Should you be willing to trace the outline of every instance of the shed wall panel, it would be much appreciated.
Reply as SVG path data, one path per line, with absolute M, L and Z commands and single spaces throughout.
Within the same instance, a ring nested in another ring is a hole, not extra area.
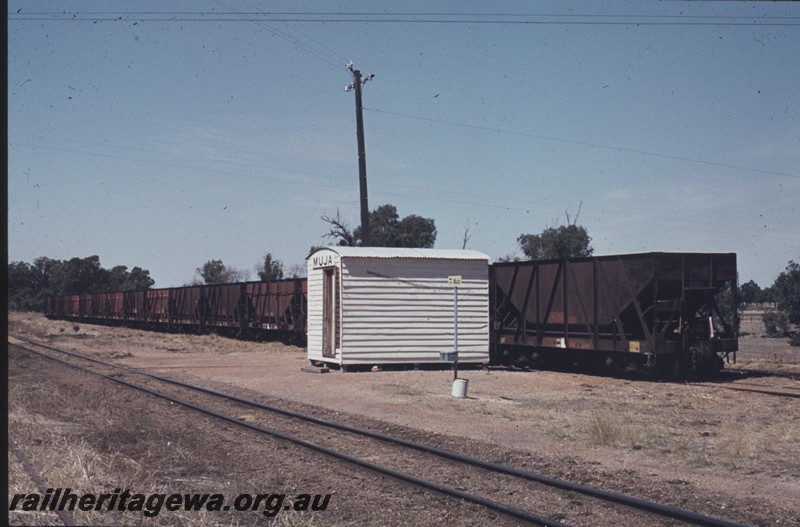
M 489 360 L 489 314 L 488 259 L 441 258 L 441 251 L 433 258 L 400 258 L 354 256 L 352 251 L 340 257 L 333 248 L 316 251 L 308 261 L 308 359 L 342 364 L 439 363 L 441 351 L 452 351 L 454 343 L 454 289 L 447 284 L 448 275 L 461 275 L 462 283 L 458 291 L 458 339 L 459 361 L 485 363 Z M 340 271 L 339 318 L 342 344 L 335 358 L 322 357 L 323 273 L 320 264 L 334 264 Z
M 391 260 L 359 258 L 345 259 L 343 263 L 343 287 L 342 346 L 344 363 L 438 362 L 440 352 L 454 349 L 454 289 L 446 284 L 449 275 L 462 275 L 462 285 L 458 291 L 458 335 L 459 361 L 488 362 L 488 270 L 486 261 L 405 259 Z

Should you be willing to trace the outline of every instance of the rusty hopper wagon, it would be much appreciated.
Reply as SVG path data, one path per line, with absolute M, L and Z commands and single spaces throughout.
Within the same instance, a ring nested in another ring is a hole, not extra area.
M 227 335 L 257 339 L 279 339 L 300 344 L 305 343 L 307 282 L 304 278 L 270 281 L 233 283 L 128 291 L 102 292 L 48 297 L 44 313 L 49 317 L 89 323 L 119 325 L 154 330 L 183 331 L 203 333 L 212 331 Z
M 724 361 L 735 361 L 738 345 L 736 300 L 737 270 L 735 253 L 646 253 L 557 260 L 496 263 L 490 269 L 491 316 L 493 322 L 491 344 L 492 362 L 537 367 L 579 362 L 628 371 L 657 371 L 667 376 L 690 371 L 707 373 L 720 370 Z

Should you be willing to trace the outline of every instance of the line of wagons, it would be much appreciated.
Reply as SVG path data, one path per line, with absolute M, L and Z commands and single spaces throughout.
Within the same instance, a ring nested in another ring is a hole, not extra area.
M 489 265 L 486 257 L 486 317 L 488 353 L 480 362 L 527 367 L 545 367 L 577 362 L 624 371 L 645 371 L 673 375 L 686 371 L 716 372 L 737 355 L 738 341 L 736 254 L 732 253 L 652 253 L 536 261 L 499 262 Z M 106 324 L 117 324 L 151 329 L 205 332 L 212 331 L 245 338 L 278 339 L 302 345 L 313 338 L 314 319 L 309 330 L 308 278 L 262 282 L 252 282 L 48 297 L 44 314 L 51 318 Z M 332 286 L 312 287 L 328 293 L 320 296 L 326 307 L 311 308 L 312 320 L 319 314 L 321 344 L 331 343 L 330 355 L 321 354 L 335 363 L 347 323 L 345 296 L 351 293 L 344 280 L 359 267 L 340 265 L 339 270 L 319 270 L 323 278 L 333 279 Z M 370 287 L 378 287 L 385 274 L 364 268 Z M 414 277 L 391 278 L 394 289 L 414 283 Z M 341 254 L 375 256 L 366 247 Z M 414 303 L 417 294 L 404 295 L 404 303 Z M 396 311 L 413 312 L 414 306 L 403 305 Z M 430 299 L 430 287 L 418 296 Z M 431 355 L 428 362 L 439 362 L 439 355 Z M 309 259 L 310 277 L 315 273 Z
M 90 323 L 107 324 L 163 331 L 178 331 L 202 333 L 215 332 L 225 335 L 258 340 L 280 340 L 300 344 L 305 342 L 307 291 L 307 281 L 303 279 L 200 285 L 130 291 L 104 292 L 47 297 L 45 312 L 47 317 Z

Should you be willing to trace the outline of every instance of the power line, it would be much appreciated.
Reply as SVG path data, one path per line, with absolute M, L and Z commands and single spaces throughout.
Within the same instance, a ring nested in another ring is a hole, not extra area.
M 326 63 L 330 66 L 336 69 L 340 69 L 339 61 L 331 58 L 330 54 L 326 54 L 326 52 L 315 49 L 296 38 L 266 24 L 266 20 L 258 19 L 245 20 L 265 28 L 270 31 L 275 35 L 296 46 L 301 50 L 317 58 Z M 235 11 L 235 9 L 220 0 L 216 0 L 219 4 Z M 330 49 L 324 46 L 325 49 Z
M 502 25 L 584 25 L 645 26 L 800 26 L 800 16 L 666 15 L 580 14 L 471 13 L 419 13 L 407 12 L 391 13 L 345 12 L 332 13 L 320 12 L 248 12 L 233 10 L 228 12 L 63 12 L 8 13 L 8 21 L 74 21 L 109 22 L 113 21 L 132 22 L 241 22 L 256 23 L 260 22 L 331 23 L 459 24 Z M 225 4 L 221 4 L 230 9 L 234 9 Z
M 394 180 L 390 183 L 394 190 L 377 189 L 374 194 L 385 196 L 391 196 L 443 203 L 449 203 L 500 210 L 530 213 L 535 210 L 541 212 L 541 208 L 554 206 L 545 200 L 532 200 L 516 195 L 511 205 L 506 196 L 493 195 L 485 192 L 478 194 L 450 189 L 436 188 L 430 185 L 418 186 L 398 182 Z M 180 168 L 261 181 L 269 181 L 316 187 L 325 186 L 332 189 L 345 190 L 342 186 L 328 183 L 333 179 L 345 182 L 351 179 L 347 176 L 336 176 L 332 174 L 319 174 L 302 171 L 256 165 L 259 170 L 269 169 L 274 172 L 281 172 L 306 176 L 307 180 L 266 175 L 257 175 L 229 170 L 195 166 L 178 163 L 154 161 L 152 157 L 145 159 L 47 145 L 10 142 L 10 146 L 26 147 L 38 149 L 52 150 L 103 158 L 123 160 L 173 168 Z M 33 136 L 42 139 L 49 139 L 94 146 L 126 150 L 146 154 L 167 155 L 164 151 L 131 147 L 112 146 L 102 143 L 62 138 L 48 138 Z M 762 236 L 770 236 L 795 237 L 796 233 L 771 229 L 766 233 L 761 229 L 748 224 L 737 229 L 757 232 Z M 613 216 L 620 211 L 616 210 L 591 207 L 595 212 Z M 660 216 L 662 223 L 677 221 L 673 215 Z M 726 223 L 704 221 L 704 225 L 730 226 Z M 693 229 L 697 224 L 692 221 Z M 464 196 L 459 199 L 453 196 Z M 357 203 L 358 199 L 351 202 Z
M 221 2 L 217 2 L 232 10 L 228 12 L 220 11 L 69 11 L 27 12 L 20 14 L 21 10 L 15 13 L 9 13 L 9 16 L 16 15 L 90 15 L 223 15 L 303 16 L 371 16 L 378 17 L 423 16 L 449 17 L 458 16 L 481 17 L 551 17 L 574 18 L 639 18 L 692 19 L 752 19 L 756 18 L 771 19 L 800 19 L 800 16 L 738 15 L 693 15 L 685 14 L 675 15 L 653 14 L 643 14 L 635 15 L 620 13 L 537 13 L 453 12 L 377 12 L 359 11 L 337 12 L 315 11 L 264 11 L 259 9 L 251 3 L 245 2 L 257 10 L 252 12 L 237 10 Z
M 101 158 L 120 160 L 172 168 L 179 168 L 218 175 L 222 174 L 230 176 L 297 185 L 306 185 L 316 187 L 324 186 L 339 190 L 339 186 L 328 184 L 323 181 L 301 181 L 294 178 L 250 174 L 201 166 L 194 166 L 170 162 L 156 161 L 152 159 L 145 159 L 93 152 L 60 147 L 23 143 L 9 142 L 8 146 L 14 146 L 57 151 L 84 155 Z M 145 153 L 164 153 L 156 151 L 141 149 L 132 149 Z M 295 170 L 279 169 L 284 172 L 301 174 L 305 173 Z M 327 175 L 323 178 L 331 179 Z
M 641 155 L 721 167 L 770 175 L 794 178 L 800 179 L 800 175 L 723 163 L 675 155 L 602 144 L 531 133 L 515 131 L 505 129 L 425 117 L 364 107 L 364 110 L 395 116 L 435 123 L 505 134 L 539 139 L 604 149 Z
M 330 47 L 318 41 L 311 36 L 295 27 L 292 27 L 293 30 L 299 33 L 322 48 L 326 50 L 332 54 L 336 59 L 341 59 L 341 62 L 345 62 L 348 58 L 340 54 L 336 51 Z M 253 5 L 249 2 L 245 2 L 249 5 L 255 8 L 257 7 Z M 258 12 L 263 13 L 263 10 Z
M 261 174 L 252 174 L 203 166 L 195 166 L 172 162 L 156 161 L 151 158 L 145 159 L 60 147 L 11 142 L 9 146 L 24 147 L 64 152 L 101 158 L 112 159 L 172 168 L 179 168 L 198 172 L 242 178 L 265 182 L 285 183 L 294 186 L 326 187 L 335 190 L 347 190 L 330 182 L 331 175 L 319 175 L 295 170 L 277 169 L 282 172 L 311 176 L 311 180 L 300 180 L 296 178 Z M 507 199 L 482 193 L 477 195 L 471 193 L 446 191 L 445 196 L 432 194 L 432 190 L 439 191 L 443 189 L 432 189 L 428 186 L 424 187 L 415 187 L 411 185 L 399 185 L 403 187 L 427 191 L 423 195 L 411 193 L 407 191 L 395 191 L 377 190 L 377 195 L 404 197 L 418 200 L 476 206 L 490 209 L 531 213 L 533 206 L 520 206 L 520 203 L 538 204 L 537 209 L 544 203 L 515 197 L 514 204 L 487 203 L 485 198 L 496 199 Z M 717 229 L 698 229 L 696 223 L 690 223 L 693 231 L 702 230 L 709 233 L 730 234 L 748 231 L 755 233 L 760 237 L 783 239 L 792 239 L 795 233 L 776 230 L 774 228 L 764 231 L 748 223 L 733 230 Z M 671 228 L 677 231 L 681 229 L 674 224 L 681 221 L 670 215 L 660 217 L 664 225 L 672 224 Z M 164 154 L 160 151 L 131 148 L 124 149 L 148 153 Z M 452 196 L 459 193 L 467 198 L 481 197 L 485 199 L 457 199 Z M 618 211 L 594 208 L 598 212 L 612 214 Z M 712 222 L 709 224 L 721 227 L 731 226 L 725 223 Z M 66 141 L 90 144 L 101 144 L 69 139 Z M 338 177 L 343 181 L 350 178 Z M 359 201 L 352 200 L 351 204 Z M 264 166 L 258 166 L 263 170 Z
M 341 187 L 320 181 L 302 181 L 292 178 L 263 175 L 256 175 L 239 172 L 165 162 L 84 151 L 51 146 L 35 145 L 23 143 L 9 143 L 10 146 L 19 146 L 87 155 L 96 157 L 129 161 L 173 168 L 180 168 L 212 174 L 223 175 L 260 181 L 269 181 L 297 185 L 310 186 L 317 188 L 322 186 L 337 190 L 346 190 Z M 455 199 L 451 197 L 452 192 L 447 191 L 447 197 L 435 196 L 429 192 L 423 195 L 416 195 L 405 192 L 396 192 L 377 190 L 376 195 L 393 196 L 428 201 L 433 201 L 439 204 L 446 203 L 475 206 L 492 209 L 509 211 L 530 212 L 532 207 L 521 207 L 517 205 L 501 205 L 488 203 L 478 200 Z M 787 240 L 787 235 L 791 238 L 794 233 L 779 231 L 772 229 L 765 232 L 749 224 L 739 227 L 734 230 L 716 229 L 698 229 L 695 222 L 690 223 L 686 220 L 692 227 L 693 231 L 722 234 L 741 234 L 742 230 L 751 231 L 762 237 Z M 677 220 L 671 216 L 663 216 L 662 224 L 666 225 L 673 224 L 670 228 L 680 233 L 682 229 L 673 223 Z M 722 227 L 731 226 L 727 224 L 713 223 Z M 319 176 L 324 179 L 331 179 L 327 176 Z M 282 170 L 288 172 L 294 172 L 302 174 L 302 172 Z M 355 204 L 358 200 L 348 201 Z M 604 209 L 594 209 L 602 212 Z M 462 194 L 470 196 L 467 192 Z

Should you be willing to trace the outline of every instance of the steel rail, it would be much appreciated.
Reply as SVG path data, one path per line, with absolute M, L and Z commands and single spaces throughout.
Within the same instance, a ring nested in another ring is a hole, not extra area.
M 85 356 L 25 339 L 19 339 L 51 350 L 141 375 L 203 393 L 225 398 L 254 407 L 303 420 L 338 430 L 352 433 L 396 444 L 441 457 L 560 489 L 575 492 L 601 500 L 613 502 L 636 509 L 706 527 L 746 527 L 742 524 L 724 519 L 701 514 L 677 507 L 630 496 L 617 492 L 565 480 L 488 461 L 436 447 L 415 442 L 398 437 L 362 429 L 262 403 L 161 376 L 151 373 Z
M 749 388 L 734 386 L 730 386 L 718 384 L 692 383 L 689 385 L 701 387 L 716 388 L 760 394 L 792 398 L 800 398 L 800 393 L 789 393 L 771 390 L 764 390 L 753 388 Z
M 720 373 L 726 376 L 738 376 L 744 378 L 751 376 L 756 377 L 785 378 L 794 381 L 800 381 L 800 373 L 767 371 L 748 369 L 727 369 Z
M 18 459 L 30 476 L 42 494 L 46 495 L 49 489 L 52 492 L 52 488 L 48 487 L 41 475 L 35 469 L 23 452 L 19 448 L 14 440 L 9 438 L 8 448 Z M 59 516 L 66 527 L 73 527 L 77 525 L 74 519 L 70 513 L 58 507 L 54 509 L 43 510 L 38 512 L 54 512 Z
M 789 386 L 781 385 L 777 386 L 765 384 L 752 383 L 744 382 L 737 382 L 735 386 L 745 385 L 748 386 L 753 386 L 763 388 L 773 388 L 791 390 L 800 390 L 800 386 Z
M 117 377 L 96 372 L 34 350 L 17 345 L 20 349 L 84 372 L 89 373 L 160 398 L 232 424 L 258 432 L 355 465 L 380 475 L 391 477 L 397 480 L 447 496 L 478 505 L 513 518 L 533 524 L 549 527 L 571 527 L 567 524 L 552 520 L 543 516 L 473 494 L 462 491 L 373 463 L 369 461 L 334 450 L 300 438 L 243 421 L 238 418 L 219 413 L 210 409 L 121 379 Z M 96 362 L 105 363 L 98 360 L 73 354 Z

